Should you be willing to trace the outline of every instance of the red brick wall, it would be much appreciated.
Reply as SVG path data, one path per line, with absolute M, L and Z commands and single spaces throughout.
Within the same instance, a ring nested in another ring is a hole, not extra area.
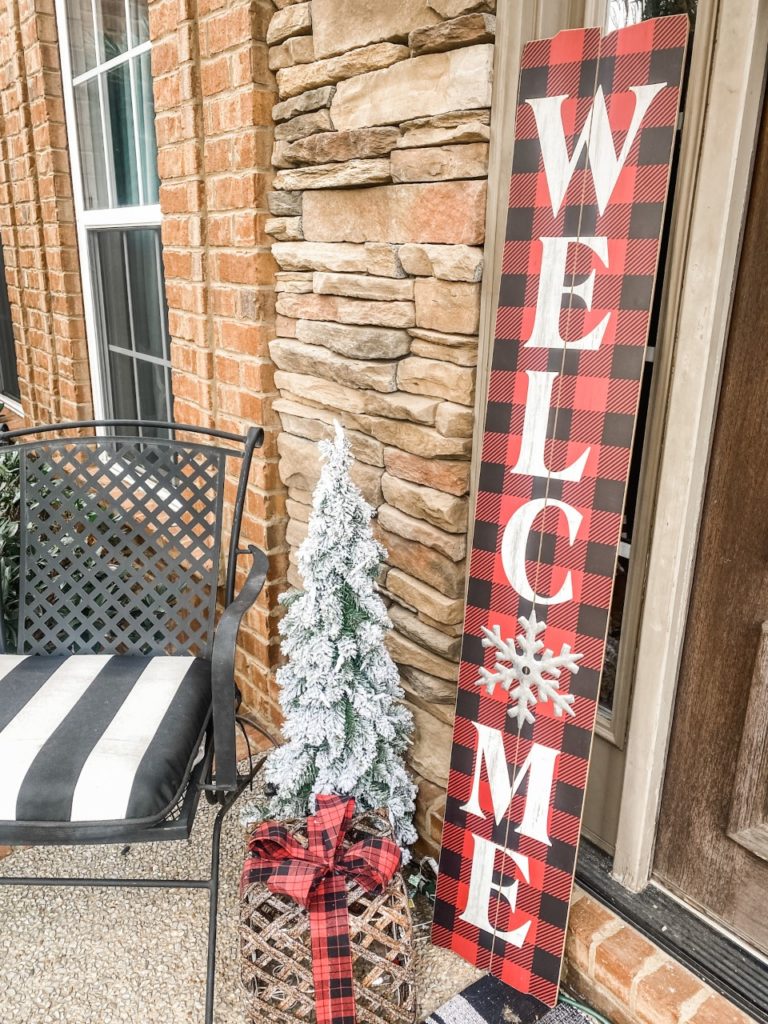
M 72 195 L 53 0 L 0 0 L 0 228 L 17 353 L 21 398 L 26 422 L 82 418 L 91 415 L 90 387 Z
M 242 638 L 239 676 L 248 707 L 270 719 L 278 720 L 277 701 L 272 671 L 276 658 L 276 594 L 284 584 L 286 568 L 284 491 L 277 475 L 277 419 L 271 408 L 274 393 L 273 370 L 266 343 L 274 336 L 274 266 L 264 229 L 267 193 L 271 182 L 271 108 L 275 101 L 273 77 L 267 66 L 266 29 L 273 9 L 269 0 L 149 0 L 161 207 L 163 212 L 162 235 L 172 349 L 175 419 L 240 431 L 255 423 L 265 426 L 266 442 L 258 454 L 246 511 L 245 536 L 270 553 L 271 576 L 257 611 L 247 620 Z

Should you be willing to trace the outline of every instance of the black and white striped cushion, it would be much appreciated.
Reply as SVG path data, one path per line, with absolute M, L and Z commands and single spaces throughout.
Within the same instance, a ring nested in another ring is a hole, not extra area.
M 86 822 L 159 819 L 177 798 L 186 774 L 197 753 L 211 709 L 210 663 L 190 657 L 155 657 L 84 655 L 55 657 L 2 655 L 0 659 L 0 822 Z

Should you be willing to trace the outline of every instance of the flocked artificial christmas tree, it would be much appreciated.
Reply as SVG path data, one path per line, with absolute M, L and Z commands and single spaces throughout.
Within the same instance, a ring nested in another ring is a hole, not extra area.
M 415 789 L 406 772 L 404 757 L 412 729 L 411 715 L 403 705 L 397 669 L 383 644 L 385 631 L 391 627 L 384 604 L 374 585 L 385 550 L 373 538 L 370 521 L 374 513 L 348 475 L 352 457 L 342 428 L 337 422 L 334 440 L 319 443 L 324 466 L 314 494 L 308 533 L 297 554 L 305 590 L 290 592 L 281 599 L 288 608 L 279 628 L 287 664 L 278 670 L 286 743 L 269 755 L 265 778 L 277 789 L 268 809 L 271 817 L 297 817 L 314 811 L 315 796 L 326 792 L 355 797 L 358 810 L 386 809 L 391 817 L 395 838 L 404 849 L 417 838 L 412 823 Z

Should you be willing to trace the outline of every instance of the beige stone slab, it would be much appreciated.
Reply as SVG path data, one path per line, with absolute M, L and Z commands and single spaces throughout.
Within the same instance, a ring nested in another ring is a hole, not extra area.
M 483 263 L 483 252 L 480 248 L 464 245 L 441 245 L 410 243 L 401 246 L 398 253 L 401 264 L 407 273 L 416 276 L 433 276 L 439 279 L 463 282 L 478 282 L 482 279 Z
M 434 421 L 439 403 L 433 399 L 398 392 L 384 393 L 356 389 L 306 374 L 278 371 L 274 374 L 276 386 L 283 394 L 343 413 L 345 419 L 353 414 L 357 421 L 344 424 L 383 441 L 376 431 L 385 432 L 379 425 L 379 420 L 390 425 L 392 435 L 409 436 L 409 430 L 414 429 L 418 433 L 410 436 L 422 438 L 422 443 L 427 444 L 434 438 L 434 444 L 439 450 L 447 449 L 447 454 L 463 454 L 467 446 L 466 442 L 457 439 L 445 438 L 428 428 Z M 390 439 L 389 444 L 398 443 Z
M 370 389 L 383 392 L 392 392 L 396 390 L 396 364 L 385 361 L 369 361 L 348 359 L 321 346 L 309 345 L 292 338 L 276 338 L 269 343 L 270 354 L 276 366 L 281 370 L 314 375 L 358 389 Z
M 384 127 L 355 129 L 348 131 L 332 131 L 322 132 L 300 139 L 289 146 L 283 156 L 291 165 L 310 164 L 321 164 L 379 157 L 389 154 L 397 144 L 401 134 L 395 127 Z
M 281 479 L 285 485 L 300 492 L 311 493 L 319 480 L 320 470 L 320 460 L 319 449 L 316 443 L 287 433 L 280 433 L 277 442 L 279 456 L 278 469 Z M 354 461 L 350 471 L 351 478 L 360 489 L 367 501 L 376 508 L 381 501 L 380 481 L 382 473 L 380 469 Z
M 464 405 L 468 405 L 473 401 L 475 374 L 474 369 L 439 360 L 427 359 L 413 354 L 399 362 L 397 372 L 398 388 L 403 391 L 443 398 Z
M 353 358 L 372 359 L 396 359 L 408 353 L 410 345 L 410 336 L 403 330 L 357 325 L 338 324 L 333 322 L 308 320 L 297 320 L 296 337 L 309 344 L 322 345 L 342 355 Z
M 321 270 L 347 272 L 366 272 L 368 260 L 364 246 L 344 243 L 328 244 L 320 242 L 305 241 L 294 243 L 275 243 L 272 247 L 272 255 L 280 267 L 285 270 Z
M 303 226 L 306 239 L 327 242 L 383 242 L 398 243 L 421 242 L 479 245 L 484 240 L 486 183 L 481 181 L 392 185 L 365 189 L 314 191 L 305 194 L 303 202 Z
M 425 778 L 439 786 L 447 786 L 452 730 L 449 724 L 439 721 L 422 708 L 413 705 L 411 709 L 414 719 L 414 737 L 409 759 L 416 771 Z
M 276 12 L 270 21 L 266 35 L 266 41 L 269 46 L 273 46 L 282 42 L 290 36 L 307 35 L 312 31 L 312 6 L 309 2 L 292 5 Z
M 334 434 L 334 423 L 339 417 L 330 410 L 321 409 L 283 398 L 278 398 L 273 403 L 273 407 L 279 414 L 283 429 L 288 433 L 317 442 L 322 439 L 331 439 Z M 369 465 L 383 467 L 383 445 L 374 439 L 355 431 L 347 431 L 347 438 L 354 458 Z
M 267 202 L 270 213 L 274 216 L 300 216 L 302 208 L 302 192 L 292 192 L 272 191 L 267 194 Z
M 315 59 L 313 41 L 311 35 L 304 35 L 290 38 L 278 46 L 269 47 L 268 63 L 270 70 L 275 71 L 298 64 L 309 63 Z
M 354 76 L 361 76 L 372 71 L 386 68 L 410 57 L 410 52 L 406 46 L 384 42 L 347 52 L 335 57 L 278 71 L 276 77 L 280 99 L 288 99 L 306 91 L 315 89 L 321 86 L 339 83 Z M 358 127 L 363 125 L 338 124 L 334 117 L 334 124 L 340 128 Z
M 374 534 L 387 551 L 387 563 L 411 574 L 448 596 L 457 598 L 463 596 L 465 584 L 465 571 L 464 564 L 454 562 L 435 550 L 382 529 L 378 521 L 374 526 Z
M 405 120 L 457 110 L 467 110 L 490 107 L 493 64 L 493 45 L 486 44 L 440 53 L 424 55 L 377 70 L 340 81 L 331 106 L 332 118 L 338 130 L 385 124 L 397 124 Z M 303 68 L 278 71 L 278 76 L 292 75 Z
M 474 412 L 473 408 L 445 401 L 439 406 L 436 421 L 436 425 L 439 432 L 446 437 L 455 438 L 471 438 L 474 430 Z
M 382 482 L 383 493 L 388 504 L 415 518 L 425 520 L 432 525 L 447 532 L 460 533 L 467 530 L 468 504 L 466 500 L 429 487 L 421 486 L 385 473 Z
M 458 661 L 461 649 L 461 638 L 450 636 L 440 630 L 426 624 L 415 614 L 397 604 L 393 604 L 389 610 L 389 616 L 399 633 L 412 641 L 425 647 L 452 662 Z
M 455 18 L 466 13 L 478 11 L 487 12 L 492 12 L 496 10 L 496 0 L 428 0 L 429 6 L 446 19 Z
M 396 39 L 405 40 L 413 30 L 438 23 L 441 17 L 423 0 L 342 0 L 313 0 L 313 12 L 314 30 L 318 57 L 326 57 L 374 42 Z
M 431 278 L 420 278 L 415 285 L 416 321 L 418 327 L 434 330 L 446 333 L 476 335 L 479 327 L 480 295 L 480 284 L 436 280 Z
M 295 240 L 301 240 L 303 237 L 301 221 L 301 217 L 273 217 L 265 219 L 264 228 L 265 232 L 278 240 L 286 241 Z
M 421 610 L 435 621 L 448 624 L 462 623 L 464 616 L 464 601 L 460 599 L 451 599 L 399 569 L 389 569 L 386 580 L 387 590 L 412 608 Z
M 466 537 L 461 534 L 450 533 L 433 526 L 421 519 L 417 519 L 388 504 L 383 504 L 378 511 L 378 521 L 383 530 L 417 544 L 434 549 L 453 562 L 460 562 L 466 556 Z
M 452 682 L 457 681 L 459 668 L 458 664 L 443 658 L 436 654 L 424 649 L 424 647 L 399 633 L 396 628 L 386 635 L 386 641 L 390 654 L 396 663 L 410 666 L 419 670 L 447 680 Z
M 372 435 L 387 445 L 396 446 L 405 451 L 429 457 L 469 457 L 471 453 L 471 442 L 468 438 L 449 437 L 416 422 L 401 422 L 372 413 L 361 414 L 350 410 L 344 412 L 343 421 L 345 425 Z M 423 396 L 408 396 L 417 399 Z
M 276 125 L 274 131 L 275 140 L 290 143 L 316 133 L 332 131 L 333 125 L 329 111 L 327 107 L 307 113 L 300 114 Z
M 469 478 L 470 466 L 468 462 L 442 459 L 429 459 L 393 448 L 385 448 L 384 463 L 389 474 L 415 483 L 422 484 L 459 496 L 465 495 L 469 490 Z
M 272 109 L 272 117 L 274 122 L 281 122 L 312 111 L 329 107 L 335 92 L 335 86 L 327 85 L 318 88 L 312 89 L 274 105 Z
M 282 292 L 286 292 L 298 294 L 304 294 L 311 293 L 312 289 L 312 274 L 308 272 L 304 273 L 300 272 L 277 272 L 275 275 L 275 290 L 277 293 Z
M 409 665 L 401 664 L 400 669 L 401 684 L 409 697 L 414 697 L 432 710 L 434 716 L 447 721 L 443 716 L 447 713 L 452 717 L 456 696 L 456 683 L 421 671 Z M 399 625 L 399 631 L 404 632 Z
M 488 143 L 471 143 L 464 145 L 401 149 L 392 152 L 391 157 L 392 179 L 395 183 L 404 182 L 418 182 L 459 179 L 486 178 L 488 171 Z
M 493 15 L 481 13 L 472 13 L 463 15 L 427 28 L 414 30 L 409 37 L 409 46 L 413 54 L 440 52 L 464 46 L 493 42 L 496 31 L 496 20 Z
M 368 259 L 367 267 L 368 273 L 377 276 L 383 276 L 395 278 L 404 278 L 406 274 L 398 258 L 398 247 L 389 243 L 381 242 L 367 242 L 365 246 Z
M 398 148 L 407 148 L 441 146 L 453 144 L 469 144 L 490 141 L 490 128 L 487 123 L 477 120 L 470 120 L 454 127 L 423 127 L 402 135 L 398 142 Z
M 447 346 L 443 346 L 422 340 L 414 337 L 411 347 L 411 354 L 428 359 L 448 362 L 465 367 L 473 367 L 477 365 L 478 355 L 478 348 L 475 339 L 471 339 L 471 344 Z
M 319 295 L 313 294 L 309 296 L 297 296 L 283 295 L 278 297 L 276 307 L 279 314 L 300 319 L 325 320 L 351 324 L 370 325 L 397 328 L 406 328 L 414 325 L 414 303 L 399 301 L 378 302 L 332 295 Z
M 327 294 L 374 300 L 389 301 L 399 300 L 412 301 L 414 296 L 414 281 L 407 279 L 396 279 L 388 277 L 376 277 L 369 275 L 317 272 L 314 276 L 314 291 L 318 294 Z
M 384 183 L 391 180 L 391 167 L 389 159 L 371 159 L 369 160 L 352 160 L 345 163 L 333 163 L 308 167 L 290 168 L 279 171 L 275 177 L 274 188 L 285 190 L 322 189 L 346 189 L 353 186 Z M 273 157 L 274 166 L 285 165 L 286 156 L 280 156 L 280 163 Z M 287 146 L 284 142 L 275 146 Z

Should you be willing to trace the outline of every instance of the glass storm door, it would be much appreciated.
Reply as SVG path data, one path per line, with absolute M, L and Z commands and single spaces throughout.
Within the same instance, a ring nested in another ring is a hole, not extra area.
M 93 390 L 94 410 L 97 417 L 155 420 L 171 420 L 170 351 L 160 243 L 159 186 L 146 0 L 56 0 L 62 71 Z

